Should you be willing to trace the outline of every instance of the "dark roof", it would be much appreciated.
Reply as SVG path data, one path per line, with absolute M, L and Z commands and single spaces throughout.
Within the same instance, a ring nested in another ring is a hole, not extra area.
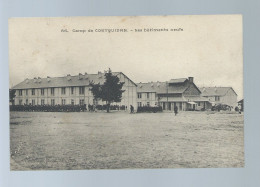
M 237 95 L 235 91 L 234 91 L 232 87 L 203 87 L 199 88 L 202 93 L 202 96 L 222 96 L 226 95 L 227 91 L 228 92 L 231 88 L 236 95 Z
M 58 87 L 62 87 L 81 86 L 88 86 L 92 81 L 97 84 L 98 83 L 103 84 L 105 80 L 105 73 L 101 73 L 101 72 L 98 74 L 81 74 L 74 76 L 66 75 L 68 76 L 60 77 L 54 77 L 27 79 L 20 83 L 14 86 L 12 89 L 20 89 L 39 88 Z M 125 76 L 123 73 L 119 72 L 112 72 L 113 75 L 117 75 L 121 74 L 121 75 Z M 70 80 L 67 79 L 70 77 Z M 78 78 L 81 77 L 81 79 Z
M 185 84 L 185 82 L 187 79 L 173 79 L 170 81 L 175 80 L 172 82 L 173 84 L 167 86 L 167 82 L 156 82 L 142 83 L 138 83 L 137 86 L 137 92 L 156 92 L 157 94 L 170 93 L 183 93 L 189 86 L 189 84 Z M 182 83 L 180 84 L 174 84 L 176 83 Z
M 137 83 L 137 92 L 157 92 L 157 93 L 163 90 L 166 90 L 167 89 L 166 84 L 166 82 L 151 82 L 147 83 Z

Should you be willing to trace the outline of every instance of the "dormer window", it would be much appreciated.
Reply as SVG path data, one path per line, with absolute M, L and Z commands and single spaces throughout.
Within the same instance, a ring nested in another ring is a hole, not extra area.
M 80 72 L 78 78 L 80 81 L 83 77 L 83 76 Z
M 71 75 L 69 73 L 67 76 L 67 80 L 70 81 L 71 79 Z

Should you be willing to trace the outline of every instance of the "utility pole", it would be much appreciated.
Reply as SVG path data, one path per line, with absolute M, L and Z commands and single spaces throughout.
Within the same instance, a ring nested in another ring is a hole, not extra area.
M 168 81 L 166 81 L 167 95 L 166 93 L 167 99 L 167 104 L 166 107 L 167 105 L 167 110 L 169 110 L 168 97 Z

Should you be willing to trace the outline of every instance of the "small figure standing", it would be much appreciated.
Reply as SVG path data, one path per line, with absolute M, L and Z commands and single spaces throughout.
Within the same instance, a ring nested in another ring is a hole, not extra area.
M 130 107 L 131 113 L 134 113 L 134 108 L 131 104 Z
M 177 115 L 178 111 L 178 107 L 176 106 L 174 106 L 174 110 L 175 116 Z

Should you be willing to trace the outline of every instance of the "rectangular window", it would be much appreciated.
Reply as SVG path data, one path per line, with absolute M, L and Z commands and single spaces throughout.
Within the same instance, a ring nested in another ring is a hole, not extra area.
M 65 95 L 66 93 L 66 88 L 61 88 L 61 94 Z
M 141 107 L 142 106 L 142 102 L 138 102 L 138 107 Z
M 35 95 L 35 89 L 32 89 L 32 95 Z
M 44 105 L 45 104 L 45 100 L 43 99 L 41 99 L 41 105 Z
M 65 105 L 66 104 L 66 100 L 64 99 L 62 99 L 62 105 Z
M 73 96 L 74 92 L 74 87 L 71 87 L 71 93 Z
M 19 96 L 22 96 L 22 90 L 19 90 Z
M 150 106 L 150 102 L 147 102 L 147 106 Z
M 26 96 L 28 96 L 28 90 L 26 88 Z
M 198 102 L 198 106 L 200 106 L 200 102 Z
M 147 94 L 147 99 L 149 99 L 149 95 L 150 96 L 148 92 Z
M 74 105 L 74 99 L 71 99 L 71 105 Z
M 86 87 L 81 86 L 83 87 L 79 87 L 79 94 L 82 95 L 86 92 L 84 92 L 85 88 Z
M 215 96 L 215 101 L 220 101 L 220 97 L 219 96 Z
M 54 106 L 55 104 L 55 99 L 51 99 L 51 105 Z
M 19 101 L 19 105 L 22 105 L 23 103 L 22 104 L 23 100 L 21 98 Z
M 32 99 L 32 105 L 35 105 L 35 99 Z
M 44 95 L 44 89 L 42 87 L 41 91 L 41 95 Z
M 84 99 L 80 99 L 80 105 L 84 105 Z
M 142 98 L 142 94 L 140 93 L 138 93 L 138 98 Z
M 51 95 L 55 96 L 54 95 L 54 88 L 51 88 Z
M 26 99 L 26 105 L 28 105 L 28 99 Z

